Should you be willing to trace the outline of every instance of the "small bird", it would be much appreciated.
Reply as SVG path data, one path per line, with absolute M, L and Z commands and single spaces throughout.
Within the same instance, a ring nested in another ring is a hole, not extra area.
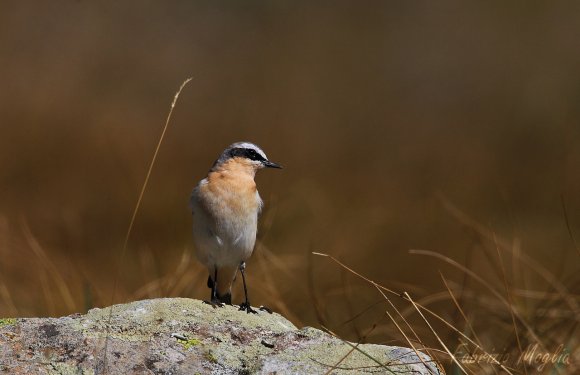
M 245 301 L 240 306 L 240 310 L 244 310 L 248 313 L 257 313 L 251 307 L 248 297 L 245 276 L 245 262 L 252 254 L 256 240 L 258 216 L 263 204 L 258 192 L 254 178 L 257 170 L 267 167 L 281 169 L 281 166 L 268 160 L 265 153 L 255 144 L 247 142 L 238 142 L 227 147 L 213 165 L 208 174 L 193 190 L 190 201 L 193 215 L 193 235 L 197 259 L 208 268 L 209 274 L 207 285 L 211 290 L 210 303 L 215 306 L 223 306 L 223 304 L 231 304 L 231 287 L 239 269 L 242 276 L 245 296 Z

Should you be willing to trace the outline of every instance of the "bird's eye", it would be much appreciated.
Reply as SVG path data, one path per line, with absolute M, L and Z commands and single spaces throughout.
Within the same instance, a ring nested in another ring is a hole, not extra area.
M 262 157 L 256 150 L 248 148 L 243 148 L 245 149 L 240 149 L 240 156 L 244 157 L 251 160 L 258 161 L 263 159 Z

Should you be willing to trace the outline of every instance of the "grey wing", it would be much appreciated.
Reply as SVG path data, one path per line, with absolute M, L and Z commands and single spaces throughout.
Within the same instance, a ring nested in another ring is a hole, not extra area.
M 198 200 L 199 188 L 197 185 L 192 191 L 189 201 L 189 207 L 192 213 L 194 216 L 197 208 Z
M 199 194 L 199 187 L 195 187 L 190 198 L 190 207 L 192 211 L 193 219 L 193 234 L 197 258 L 203 263 L 207 265 L 213 262 L 213 257 L 216 249 L 222 247 L 223 243 L 222 239 L 217 234 L 216 221 L 206 207 Z
M 256 191 L 256 199 L 258 203 L 258 207 L 257 216 L 259 217 L 261 216 L 264 204 L 264 203 L 259 194 L 257 190 Z

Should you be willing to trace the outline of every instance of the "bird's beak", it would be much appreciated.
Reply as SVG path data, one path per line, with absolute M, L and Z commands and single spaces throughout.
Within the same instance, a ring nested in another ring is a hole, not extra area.
M 282 166 L 273 162 L 267 160 L 263 162 L 263 164 L 265 167 L 272 168 L 282 169 Z

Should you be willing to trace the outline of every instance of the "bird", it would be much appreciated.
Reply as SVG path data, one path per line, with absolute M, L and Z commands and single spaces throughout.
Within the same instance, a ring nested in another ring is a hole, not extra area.
M 254 179 L 257 171 L 264 168 L 282 169 L 282 166 L 269 160 L 263 150 L 255 144 L 248 142 L 236 142 L 227 147 L 213 164 L 206 177 L 199 182 L 192 191 L 190 202 L 193 218 L 193 235 L 196 259 L 207 268 L 209 274 L 207 284 L 211 291 L 209 303 L 215 307 L 232 304 L 231 290 L 238 271 L 242 274 L 245 300 L 238 308 L 249 313 L 257 313 L 250 305 L 245 277 L 246 262 L 252 254 L 256 241 L 258 218 L 263 205 Z

